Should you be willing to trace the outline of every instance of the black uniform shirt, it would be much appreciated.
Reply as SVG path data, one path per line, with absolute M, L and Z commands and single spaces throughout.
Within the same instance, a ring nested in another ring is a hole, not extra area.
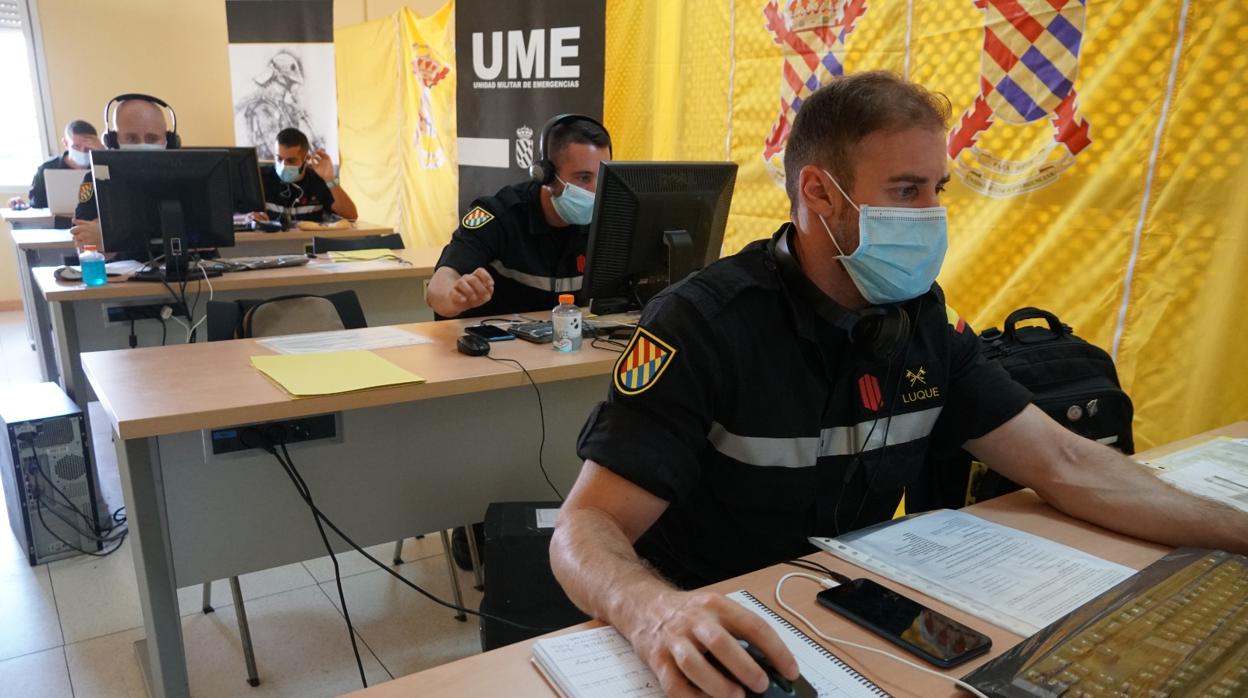
M 262 183 L 266 200 L 266 210 L 272 220 L 279 218 L 289 209 L 294 220 L 322 221 L 326 214 L 331 213 L 334 200 L 331 190 L 323 178 L 310 168 L 305 168 L 303 178 L 296 182 L 289 184 L 282 181 L 272 167 L 262 168 Z
M 32 208 L 48 208 L 48 203 L 46 193 L 44 171 L 48 169 L 72 169 L 65 161 L 69 151 L 65 151 L 61 154 L 53 157 L 42 163 L 38 168 L 32 180 L 30 189 L 27 197 Z
M 886 520 L 894 513 L 906 485 L 922 474 L 928 449 L 948 448 L 988 433 L 1022 411 L 1031 396 L 998 366 L 984 361 L 975 332 L 945 306 L 938 287 L 904 306 L 914 321 L 912 338 L 893 360 L 874 360 L 850 343 L 847 333 L 820 318 L 782 279 L 765 241 L 758 241 L 668 289 L 646 305 L 637 333 L 616 365 L 608 400 L 594 408 L 579 437 L 578 452 L 670 503 L 658 522 L 637 541 L 637 551 L 677 585 L 693 588 L 812 552 L 807 536 L 832 536 Z
M 588 226 L 575 225 L 554 229 L 545 220 L 540 201 L 540 184 L 532 181 L 503 187 L 495 196 L 476 199 L 441 255 L 436 267 L 450 267 L 462 275 L 484 267 L 494 279 L 494 295 L 485 305 L 464 312 L 461 317 L 500 315 L 552 309 L 558 302 L 558 294 L 577 293 L 582 286 L 588 231 Z

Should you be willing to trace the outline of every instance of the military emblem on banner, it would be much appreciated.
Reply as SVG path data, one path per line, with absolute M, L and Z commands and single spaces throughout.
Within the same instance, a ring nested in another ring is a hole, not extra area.
M 974 0 L 976 6 L 984 11 L 984 39 L 980 80 L 981 92 L 950 134 L 948 152 L 953 161 L 953 170 L 968 187 L 990 197 L 1006 198 L 1042 188 L 1057 180 L 1074 162 L 1077 155 L 1091 144 L 1089 122 L 1078 117 L 1075 85 L 1086 18 L 1086 0 Z M 992 153 L 979 145 L 980 136 L 998 120 L 1017 127 L 1046 119 L 1052 123 L 1051 136 L 1026 156 L 1015 160 Z
M 461 220 L 462 226 L 466 229 L 478 229 L 494 219 L 492 214 L 480 206 L 474 206 Z
M 616 363 L 614 373 L 614 384 L 617 391 L 626 395 L 637 395 L 654 385 L 675 357 L 677 351 L 645 329 L 639 327 Z
M 774 42 L 782 47 L 784 59 L 781 69 L 779 114 L 764 145 L 762 156 L 768 171 L 779 186 L 784 184 L 783 154 L 794 118 L 802 103 L 813 92 L 834 77 L 843 75 L 847 39 L 853 33 L 856 23 L 867 11 L 867 0 L 770 0 L 764 8 L 765 27 L 772 33 Z
M 449 74 L 450 68 L 437 60 L 433 55 L 430 46 L 422 44 L 413 44 L 414 58 L 412 62 L 413 71 L 418 80 L 420 96 L 417 133 L 415 139 L 415 145 L 420 155 L 420 164 L 425 169 L 439 169 L 445 164 L 446 158 L 437 129 L 432 99 L 432 89 Z
M 523 169 L 529 168 L 533 160 L 533 129 L 525 125 L 523 125 L 515 131 L 517 138 L 515 145 L 515 159 L 517 166 Z

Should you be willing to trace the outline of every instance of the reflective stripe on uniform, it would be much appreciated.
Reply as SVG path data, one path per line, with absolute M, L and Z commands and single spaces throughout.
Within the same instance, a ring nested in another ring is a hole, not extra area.
M 266 210 L 280 214 L 284 213 L 288 210 L 294 215 L 298 215 L 317 212 L 323 210 L 323 204 L 318 204 L 290 207 L 286 207 L 270 202 L 266 202 Z
M 524 285 L 543 291 L 552 291 L 558 293 L 572 293 L 580 291 L 583 283 L 583 276 L 563 277 L 543 277 L 513 270 L 506 267 L 498 260 L 494 260 L 489 264 L 498 274 Z
M 719 423 L 712 424 L 708 439 L 718 452 L 744 464 L 760 466 L 795 468 L 814 466 L 819 457 L 853 455 L 883 448 L 886 434 L 888 445 L 892 446 L 918 440 L 930 434 L 942 408 L 934 407 L 928 409 L 848 426 L 823 428 L 819 436 L 799 437 L 763 437 L 738 435 L 728 431 Z

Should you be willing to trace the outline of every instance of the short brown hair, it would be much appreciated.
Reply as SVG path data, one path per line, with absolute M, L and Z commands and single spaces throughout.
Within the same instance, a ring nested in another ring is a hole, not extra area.
M 792 211 L 797 209 L 799 173 L 805 165 L 816 164 L 827 167 L 847 193 L 853 186 L 853 149 L 865 136 L 878 131 L 897 131 L 915 127 L 946 128 L 951 114 L 951 105 L 948 98 L 886 71 L 871 71 L 836 78 L 816 91 L 804 101 L 798 112 L 788 138 L 784 155 L 785 185 Z

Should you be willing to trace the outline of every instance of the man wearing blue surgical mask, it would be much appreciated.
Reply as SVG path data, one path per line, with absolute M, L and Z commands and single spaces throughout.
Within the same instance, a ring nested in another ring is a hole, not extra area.
M 1248 552 L 1248 513 L 1179 492 L 1121 453 L 1062 428 L 1030 402 L 1031 395 L 994 362 L 986 362 L 974 331 L 947 305 L 936 281 L 947 245 L 946 216 L 939 197 L 949 179 L 946 140 L 949 100 L 889 73 L 871 72 L 836 78 L 805 99 L 791 127 L 784 158 L 790 219 L 774 233 L 665 290 L 647 304 L 605 402 L 593 409 L 577 441 L 583 469 L 561 508 L 551 547 L 551 567 L 572 602 L 625 635 L 653 670 L 668 695 L 740 696 L 742 690 L 706 659 L 708 651 L 751 692 L 766 691 L 767 676 L 735 640 L 747 640 L 790 680 L 799 673 L 794 657 L 767 624 L 723 595 L 690 590 L 814 552 L 808 536 L 833 537 L 891 519 L 905 490 L 939 477 L 928 456 L 964 448 L 990 468 L 1034 491 L 1062 512 L 1128 535 L 1165 544 Z
M 555 117 L 542 129 L 532 180 L 505 187 L 493 196 L 474 199 L 441 256 L 428 288 L 427 302 L 440 317 L 483 316 L 547 310 L 558 304 L 558 294 L 579 292 L 584 271 L 588 229 L 593 209 L 599 164 L 611 157 L 611 138 L 598 121 L 582 115 L 570 114 Z
M 48 208 L 44 172 L 48 170 L 72 169 L 77 170 L 86 170 L 90 166 L 90 150 L 102 148 L 96 129 L 91 123 L 83 120 L 74 120 L 66 124 L 61 142 L 65 150 L 60 154 L 51 158 L 40 165 L 35 174 L 30 187 L 28 199 L 19 196 L 9 200 L 9 206 L 14 209 L 37 208 Z
M 328 153 L 323 149 L 312 150 L 308 137 L 297 128 L 284 128 L 276 134 L 275 160 L 271 167 L 262 168 L 262 182 L 266 200 L 266 212 L 253 212 L 249 217 L 259 220 L 290 220 L 323 221 L 330 213 L 354 221 L 358 215 L 356 206 L 351 198 L 341 187 Z

